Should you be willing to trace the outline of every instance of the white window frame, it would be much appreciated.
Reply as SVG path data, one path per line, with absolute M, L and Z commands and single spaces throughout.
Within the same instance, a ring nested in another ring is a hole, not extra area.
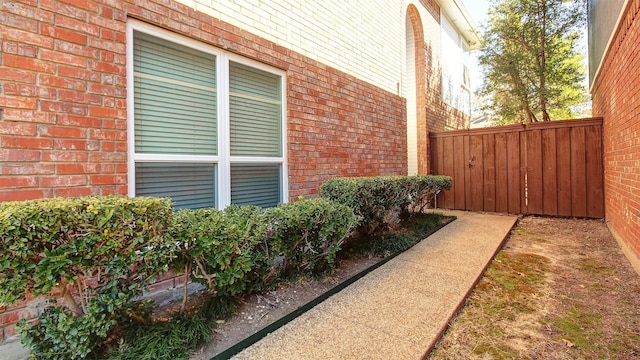
M 288 176 L 286 86 L 286 72 L 280 69 L 274 68 L 264 64 L 220 49 L 193 39 L 167 31 L 131 18 L 127 23 L 126 35 L 127 91 L 128 190 L 128 197 L 135 197 L 135 162 L 192 163 L 204 163 L 217 165 L 216 194 L 216 202 L 215 207 L 222 209 L 231 204 L 231 184 L 230 173 L 231 164 L 241 163 L 250 164 L 280 164 L 281 196 L 280 202 L 284 203 L 288 202 Z M 134 70 L 133 37 L 134 31 L 141 32 L 216 56 L 216 77 L 217 115 L 218 155 L 213 156 L 203 155 L 140 154 L 135 154 L 134 83 Z M 246 65 L 281 77 L 281 130 L 282 157 L 246 157 L 230 156 L 229 95 L 229 61 Z

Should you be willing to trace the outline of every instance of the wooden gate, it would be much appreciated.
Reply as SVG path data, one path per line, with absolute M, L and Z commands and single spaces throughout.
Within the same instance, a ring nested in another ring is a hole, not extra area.
M 431 133 L 430 138 L 432 173 L 453 176 L 452 190 L 441 193 L 437 198 L 437 207 L 452 209 L 599 218 L 604 218 L 604 186 L 602 138 L 602 118 L 561 121 Z

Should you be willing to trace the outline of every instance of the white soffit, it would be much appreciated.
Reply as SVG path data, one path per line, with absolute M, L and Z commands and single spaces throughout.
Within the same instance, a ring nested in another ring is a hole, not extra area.
M 465 7 L 461 0 L 436 0 L 445 14 L 451 22 L 458 30 L 460 33 L 466 40 L 471 50 L 477 49 L 481 46 L 482 40 L 479 29 L 477 27 L 468 11 Z

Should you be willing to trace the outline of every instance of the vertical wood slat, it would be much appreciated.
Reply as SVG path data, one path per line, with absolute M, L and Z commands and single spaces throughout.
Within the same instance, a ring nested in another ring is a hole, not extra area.
M 556 153 L 557 159 L 557 172 L 558 184 L 557 188 L 558 200 L 558 215 L 563 216 L 571 216 L 572 212 L 571 168 L 571 128 L 564 127 L 566 128 L 558 128 L 556 132 L 556 145 L 557 149 Z
M 454 157 L 452 156 L 454 151 L 453 138 L 449 137 L 440 139 L 442 144 L 442 149 L 443 153 L 448 155 L 443 159 L 442 165 L 443 167 L 442 175 L 443 174 L 454 177 L 455 172 L 454 169 Z M 455 192 L 443 191 L 446 195 L 445 202 L 440 206 L 448 208 L 455 208 Z
M 521 213 L 521 206 L 522 186 L 524 186 L 522 183 L 521 170 L 520 153 L 522 152 L 520 138 L 521 132 L 513 132 L 511 133 L 507 133 L 506 137 L 508 150 L 507 159 L 508 183 L 508 213 Z
M 602 119 L 563 121 L 486 129 L 453 131 L 448 134 L 435 132 L 437 145 L 432 147 L 435 165 L 440 173 L 454 176 L 454 186 L 443 206 L 459 209 L 585 217 L 604 217 L 604 187 L 602 137 Z M 469 162 L 475 155 L 472 166 L 468 167 Z
M 545 129 L 541 131 L 542 150 L 541 148 L 542 160 L 542 188 L 543 192 L 542 201 L 542 214 L 549 215 L 558 215 L 558 197 L 557 174 L 557 159 L 556 152 L 557 148 L 556 141 L 556 129 Z
M 587 215 L 586 208 L 587 203 L 586 202 L 587 193 L 586 184 L 586 167 L 585 136 L 585 131 L 584 127 L 575 127 L 571 129 L 571 160 L 572 208 L 572 216 L 579 217 L 584 217 Z
M 602 128 L 598 126 L 590 126 L 585 128 L 586 158 L 587 213 L 586 217 L 600 218 L 604 218 L 604 163 L 602 146 L 588 146 L 591 144 L 602 144 Z
M 454 145 L 455 149 L 454 156 L 454 169 L 455 173 L 453 182 L 457 189 L 459 189 L 455 194 L 455 209 L 467 210 L 467 198 L 466 194 L 468 194 L 467 188 L 468 168 L 467 169 L 465 159 L 468 154 L 468 137 L 461 136 L 454 139 Z
M 481 211 L 483 210 L 484 187 L 483 184 L 484 180 L 483 178 L 484 174 L 483 167 L 484 163 L 483 154 L 483 139 L 482 135 L 471 135 L 469 141 L 470 142 L 469 149 L 469 158 L 468 156 L 470 167 L 470 189 L 471 197 L 470 210 Z
M 527 191 L 528 199 L 527 212 L 533 214 L 543 214 L 543 198 L 544 194 L 543 183 L 542 154 L 542 143 L 541 130 L 532 130 L 526 132 L 527 150 L 526 156 L 527 158 L 527 169 L 528 187 Z
M 500 212 L 508 212 L 508 202 L 509 198 L 508 187 L 508 161 L 507 163 L 508 155 L 507 138 L 505 133 L 496 133 L 494 138 L 495 156 L 495 211 Z
M 528 150 L 527 145 L 527 133 L 526 131 L 519 134 L 519 139 L 520 143 L 519 148 L 520 150 L 518 155 L 519 157 L 519 165 L 520 173 L 519 175 L 521 180 L 519 192 L 520 200 L 520 209 L 519 213 L 523 213 L 524 214 L 528 213 L 528 203 L 527 198 L 528 194 L 527 190 L 528 182 L 528 171 L 527 154 Z
M 495 148 L 495 134 L 484 134 L 482 137 L 482 142 L 483 150 L 482 157 L 484 162 L 483 169 L 483 211 L 496 212 L 496 181 Z

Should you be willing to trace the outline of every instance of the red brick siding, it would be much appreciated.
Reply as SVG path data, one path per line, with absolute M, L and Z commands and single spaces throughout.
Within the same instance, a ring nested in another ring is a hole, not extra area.
M 127 194 L 126 53 L 126 19 L 135 18 L 287 71 L 287 102 L 289 197 L 295 199 L 301 195 L 314 195 L 322 182 L 336 176 L 407 174 L 406 116 L 404 99 L 302 55 L 180 4 L 168 0 L 71 2 L 54 0 L 1 2 L 0 59 L 0 202 L 60 196 L 65 197 L 104 194 Z M 28 318 L 24 303 L 10 308 L 0 308 L 0 340 L 15 333 L 15 314 Z M 161 288 L 175 285 L 175 279 L 166 279 L 154 286 Z
M 593 115 L 603 117 L 604 154 L 605 170 L 605 215 L 610 225 L 635 254 L 636 258 L 640 261 L 640 95 L 640 32 L 640 0 L 631 0 L 628 5 L 609 49 L 601 65 L 601 69 L 592 87 L 593 103 Z
M 0 154 L 2 158 L 2 176 L 12 175 L 1 183 L 0 201 L 96 194 L 127 194 L 125 31 L 127 17 L 133 17 L 286 70 L 288 77 L 288 106 L 290 198 L 315 194 L 320 183 L 331 177 L 406 173 L 406 122 L 404 99 L 334 69 L 177 3 L 151 0 L 142 3 L 129 1 L 113 2 L 107 0 L 67 4 L 59 1 L 3 3 L 2 60 L 0 75 L 5 80 L 0 99 Z

